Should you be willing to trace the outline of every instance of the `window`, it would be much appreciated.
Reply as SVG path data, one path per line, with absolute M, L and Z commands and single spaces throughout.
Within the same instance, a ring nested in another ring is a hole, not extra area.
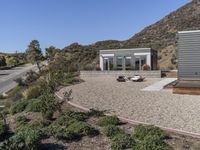
M 103 60 L 104 70 L 108 70 L 108 58 L 104 58 Z
M 126 57 L 125 60 L 126 66 L 126 70 L 131 70 L 131 57 Z
M 104 66 L 104 70 L 113 70 L 113 58 L 111 57 L 107 57 L 109 58 L 104 58 L 103 61 Z
M 109 59 L 109 69 L 112 70 L 113 70 L 113 66 L 114 68 L 113 63 L 113 58 L 111 56 Z
M 121 57 L 117 57 L 117 68 L 118 70 L 122 70 L 122 65 L 123 67 L 122 62 L 123 64 L 123 58 Z

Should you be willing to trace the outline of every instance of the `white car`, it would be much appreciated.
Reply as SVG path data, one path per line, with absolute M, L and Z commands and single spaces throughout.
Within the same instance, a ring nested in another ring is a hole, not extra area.
M 144 81 L 145 78 L 141 77 L 143 76 L 137 75 L 132 76 L 134 77 L 129 77 L 129 80 L 136 82 L 140 82 Z

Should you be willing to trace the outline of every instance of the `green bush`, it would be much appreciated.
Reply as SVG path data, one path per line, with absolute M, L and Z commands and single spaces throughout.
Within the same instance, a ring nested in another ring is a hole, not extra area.
M 84 120 L 88 119 L 88 114 L 83 112 L 82 112 L 69 111 L 64 114 L 66 117 L 74 119 L 78 121 L 86 121 Z
M 31 112 L 40 112 L 41 110 L 41 101 L 38 97 L 38 99 L 33 99 L 29 100 L 29 103 L 26 108 L 26 111 Z
M 26 125 L 27 124 L 29 120 L 24 116 L 20 116 L 16 118 L 16 124 L 18 127 L 24 125 Z
M 97 121 L 97 125 L 101 126 L 114 125 L 118 125 L 120 123 L 120 119 L 119 121 L 118 117 L 114 116 L 106 116 L 101 118 L 100 118 L 98 122 Z
M 122 133 L 120 133 L 116 135 L 110 140 L 112 141 L 111 148 L 114 150 L 122 150 L 130 148 L 133 148 L 135 144 L 135 142 L 133 138 L 128 134 Z
M 98 131 L 85 122 L 80 121 L 76 121 L 74 122 L 67 127 L 67 129 L 69 132 L 73 132 L 78 135 L 83 136 L 93 136 L 99 133 L 98 132 Z
M 42 90 L 40 86 L 32 86 L 30 87 L 24 91 L 23 90 L 22 94 L 25 99 L 31 99 L 36 98 L 40 96 Z
M 11 106 L 10 110 L 11 114 L 13 114 L 24 111 L 27 105 L 28 105 L 28 101 L 22 100 L 16 102 Z
M 171 150 L 172 148 L 161 139 L 160 138 L 158 135 L 150 136 L 152 135 L 148 135 L 141 141 L 137 142 L 136 147 L 135 145 L 134 150 Z
M 58 129 L 58 130 L 54 136 L 58 139 L 66 140 L 69 141 L 78 140 L 82 137 L 80 135 L 75 133 L 71 131 L 69 131 L 66 129 Z
M 6 97 L 1 94 L 0 95 L 0 99 L 5 99 Z
M 0 141 L 3 140 L 5 135 L 7 134 L 8 130 L 8 126 L 2 122 L 0 122 Z
M 76 121 L 85 121 L 88 117 L 87 113 L 81 112 L 80 112 L 69 111 L 65 113 L 56 119 L 53 124 L 57 124 L 58 125 L 67 127 L 69 125 Z
M 149 136 L 154 136 L 158 137 L 163 140 L 164 139 L 168 138 L 168 136 L 164 131 L 157 127 L 149 125 L 150 126 L 139 125 L 135 127 L 134 132 L 134 137 L 139 140 L 144 140 L 145 137 L 151 135 Z
M 93 117 L 99 117 L 106 116 L 104 115 L 105 111 L 101 111 L 93 109 L 90 109 L 89 113 L 88 111 L 88 116 Z
M 73 77 L 68 77 L 66 78 L 65 78 L 63 82 L 61 84 L 63 85 L 72 84 L 79 81 L 79 80 Z
M 31 70 L 32 71 L 27 72 L 26 76 L 25 83 L 26 84 L 28 85 L 34 82 L 35 81 L 40 77 L 39 74 Z
M 22 131 L 18 132 L 13 136 L 7 140 L 1 143 L 0 145 L 0 149 L 5 150 L 22 150 L 20 149 L 27 150 L 33 150 L 38 148 L 38 146 L 40 143 L 41 136 L 39 132 L 35 130 L 30 129 L 26 128 L 28 129 L 20 130 Z
M 118 127 L 114 125 L 110 125 L 106 126 L 103 128 L 103 132 L 107 137 L 111 137 L 111 138 L 120 133 L 124 133 L 124 131 Z
M 23 79 L 22 78 L 18 78 L 16 80 L 15 78 L 15 82 L 19 85 L 17 86 L 26 86 L 26 85 Z
M 51 121 L 43 119 L 39 119 L 34 121 L 30 123 L 29 123 L 28 127 L 35 130 L 40 130 L 47 127 L 51 124 Z
M 50 120 L 52 120 L 54 112 L 50 110 L 49 111 L 43 112 L 42 111 L 42 115 L 43 119 Z
M 72 131 L 67 130 L 67 128 L 63 128 L 59 126 L 51 125 L 47 128 L 46 132 L 48 136 L 52 136 L 60 140 L 68 140 L 66 141 L 79 140 L 81 137 L 82 136 Z
M 67 127 L 67 126 L 76 121 L 78 120 L 72 118 L 68 116 L 63 115 L 59 117 L 53 122 L 53 124 L 57 124 L 58 125 Z
M 44 119 L 46 119 L 51 120 L 53 116 L 53 114 L 54 112 L 59 110 L 61 109 L 61 105 L 60 104 L 55 98 L 54 94 L 47 90 L 48 91 L 46 91 L 40 96 L 41 102 L 40 106 L 40 110 Z

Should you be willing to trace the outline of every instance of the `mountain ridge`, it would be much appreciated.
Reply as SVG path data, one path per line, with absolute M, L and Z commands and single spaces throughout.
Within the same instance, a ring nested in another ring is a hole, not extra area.
M 77 43 L 72 44 L 64 48 L 63 47 L 63 52 L 69 54 L 74 62 L 80 65 L 81 68 L 94 68 L 98 63 L 98 59 L 99 50 L 104 49 L 127 48 L 149 47 L 154 49 L 158 51 L 158 59 L 159 69 L 165 70 L 170 69 L 176 68 L 176 59 L 177 53 L 176 55 L 177 50 L 176 43 L 176 35 L 178 31 L 193 30 L 200 30 L 200 0 L 193 0 L 193 1 L 174 11 L 159 21 L 145 28 L 140 32 L 137 33 L 133 36 L 127 40 L 123 41 L 112 40 L 100 41 L 90 45 L 80 45 Z

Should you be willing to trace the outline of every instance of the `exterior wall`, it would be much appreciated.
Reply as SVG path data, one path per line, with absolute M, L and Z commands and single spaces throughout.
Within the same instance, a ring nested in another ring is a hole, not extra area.
M 140 75 L 146 78 L 161 78 L 161 71 L 159 70 L 155 70 L 157 71 L 80 71 L 80 77 L 91 77 L 106 76 L 117 77 L 121 75 L 129 76 Z
M 132 67 L 135 67 L 135 61 L 137 56 L 146 56 L 146 64 L 147 64 L 151 67 L 152 71 L 153 69 L 157 69 L 157 60 L 157 56 L 151 56 L 153 55 L 157 55 L 157 53 L 153 52 L 154 51 L 150 48 L 136 48 L 134 49 L 121 49 L 105 50 L 100 50 L 100 67 L 103 71 L 103 60 L 102 56 L 103 57 L 110 54 L 114 55 L 114 62 L 113 60 L 115 69 L 116 67 L 116 61 L 117 57 L 121 57 L 123 58 L 122 63 L 124 65 L 122 65 L 125 70 L 125 57 L 130 56 L 131 56 L 131 63 Z M 156 60 L 153 60 L 153 63 L 152 60 L 153 59 L 156 58 Z M 156 67 L 154 67 L 155 65 Z
M 187 32 L 179 32 L 178 35 L 178 76 L 179 80 L 200 80 L 200 31 L 189 31 Z

